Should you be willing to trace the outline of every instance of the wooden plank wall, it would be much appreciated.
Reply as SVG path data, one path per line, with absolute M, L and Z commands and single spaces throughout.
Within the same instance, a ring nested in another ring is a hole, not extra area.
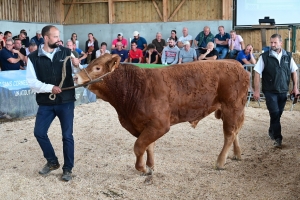
M 0 19 L 2 20 L 15 21 L 38 22 L 57 23 L 59 23 L 59 18 L 58 20 L 57 15 L 59 15 L 59 10 L 56 9 L 57 3 L 55 0 L 38 0 L 40 1 L 34 0 L 0 0 Z

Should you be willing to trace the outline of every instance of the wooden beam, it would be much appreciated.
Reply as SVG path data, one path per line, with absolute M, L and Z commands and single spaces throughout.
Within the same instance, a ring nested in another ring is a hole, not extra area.
M 222 0 L 222 20 L 232 20 L 232 16 L 233 2 L 232 0 Z
M 66 23 L 67 19 L 68 19 L 71 12 L 73 8 L 74 4 L 72 3 L 75 3 L 76 0 L 73 0 L 71 5 L 64 20 L 63 23 L 64 25 Z
M 172 14 L 168 19 L 168 21 L 176 14 L 181 7 L 186 1 L 187 0 L 182 0 L 181 2 L 177 7 Z
M 19 0 L 19 8 L 18 13 L 19 17 L 19 21 L 23 21 L 23 2 L 24 4 L 23 0 Z
M 163 22 L 167 22 L 168 20 L 168 0 L 163 0 Z
M 95 0 L 97 1 L 82 2 L 73 2 L 75 3 L 71 2 L 63 3 L 65 5 L 80 4 L 86 4 L 101 3 L 108 3 L 109 0 Z M 140 1 L 142 0 L 113 0 L 113 2 L 135 2 Z
M 113 24 L 115 20 L 114 13 L 114 5 L 113 0 L 108 0 L 108 15 L 109 21 L 108 19 L 109 23 L 109 24 Z
M 160 11 L 156 2 L 154 1 L 156 0 L 152 0 L 153 4 L 156 9 L 157 12 L 161 19 L 161 21 L 163 21 L 163 17 Z

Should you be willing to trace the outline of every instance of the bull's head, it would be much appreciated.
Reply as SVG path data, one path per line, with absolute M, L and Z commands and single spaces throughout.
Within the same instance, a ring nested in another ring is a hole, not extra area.
M 112 54 L 104 54 L 104 55 L 92 61 L 86 68 L 75 75 L 75 79 L 78 85 L 79 84 L 84 84 L 88 82 L 98 78 L 104 75 L 109 72 L 113 72 L 116 68 L 118 68 L 120 61 L 121 58 L 116 54 L 110 55 Z

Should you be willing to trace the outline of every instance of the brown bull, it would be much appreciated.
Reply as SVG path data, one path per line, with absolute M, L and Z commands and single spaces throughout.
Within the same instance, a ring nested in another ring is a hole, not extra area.
M 154 167 L 154 142 L 159 138 L 169 131 L 171 125 L 183 122 L 190 122 L 194 128 L 199 121 L 211 113 L 215 111 L 215 117 L 223 120 L 224 141 L 224 145 L 221 152 L 218 157 L 216 165 L 216 169 L 223 169 L 228 152 L 233 143 L 234 149 L 234 159 L 241 159 L 241 153 L 238 138 L 238 133 L 244 121 L 244 110 L 249 83 L 249 76 L 238 61 L 202 61 L 176 65 L 158 69 L 143 69 L 130 64 L 120 64 L 120 57 L 115 55 L 106 54 L 90 63 L 86 70 L 77 74 L 77 80 L 78 84 L 86 83 L 103 75 L 109 72 L 112 72 L 104 77 L 102 82 L 95 83 L 88 86 L 88 89 L 95 93 L 98 97 L 110 103 L 117 111 L 121 125 L 133 135 L 137 138 L 134 147 L 134 152 L 136 156 L 136 162 L 135 166 L 137 170 L 143 172 L 145 176 L 151 174 Z M 146 150 L 147 157 L 146 166 L 143 156 Z

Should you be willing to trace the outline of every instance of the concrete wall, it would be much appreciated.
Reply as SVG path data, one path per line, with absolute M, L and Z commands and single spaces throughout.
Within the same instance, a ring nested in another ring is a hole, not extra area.
M 231 30 L 232 25 L 232 21 L 216 20 L 218 21 L 196 21 L 174 22 L 169 22 L 165 23 L 161 22 L 155 23 L 141 23 L 119 24 L 99 24 L 77 25 L 64 25 L 64 43 L 70 38 L 72 33 L 76 33 L 78 37 L 79 43 L 79 47 L 84 51 L 84 46 L 87 39 L 88 33 L 93 33 L 94 37 L 99 41 L 99 47 L 101 42 L 106 42 L 110 50 L 111 43 L 113 39 L 117 38 L 117 33 L 122 32 L 124 36 L 128 41 L 133 38 L 133 31 L 139 31 L 141 36 L 145 38 L 148 44 L 152 42 L 155 37 L 157 32 L 161 32 L 164 39 L 167 39 L 170 35 L 171 30 L 176 30 L 178 39 L 182 34 L 182 28 L 186 26 L 189 30 L 189 34 L 195 38 L 198 33 L 203 30 L 203 26 L 209 26 L 213 34 L 218 34 L 218 26 L 222 25 L 225 27 L 225 31 L 228 32 Z
M 38 30 L 42 30 L 43 27 L 50 24 L 38 23 L 30 23 L 20 22 L 4 21 L 0 21 L 1 25 L 0 27 L 0 31 L 4 33 L 6 31 L 10 31 L 12 32 L 12 36 L 15 36 L 19 34 L 21 29 L 25 29 L 27 31 L 27 35 L 29 38 L 30 39 L 36 35 L 36 31 Z M 54 25 L 60 30 L 60 34 L 61 38 L 64 38 L 64 32 L 63 25 L 52 24 Z

